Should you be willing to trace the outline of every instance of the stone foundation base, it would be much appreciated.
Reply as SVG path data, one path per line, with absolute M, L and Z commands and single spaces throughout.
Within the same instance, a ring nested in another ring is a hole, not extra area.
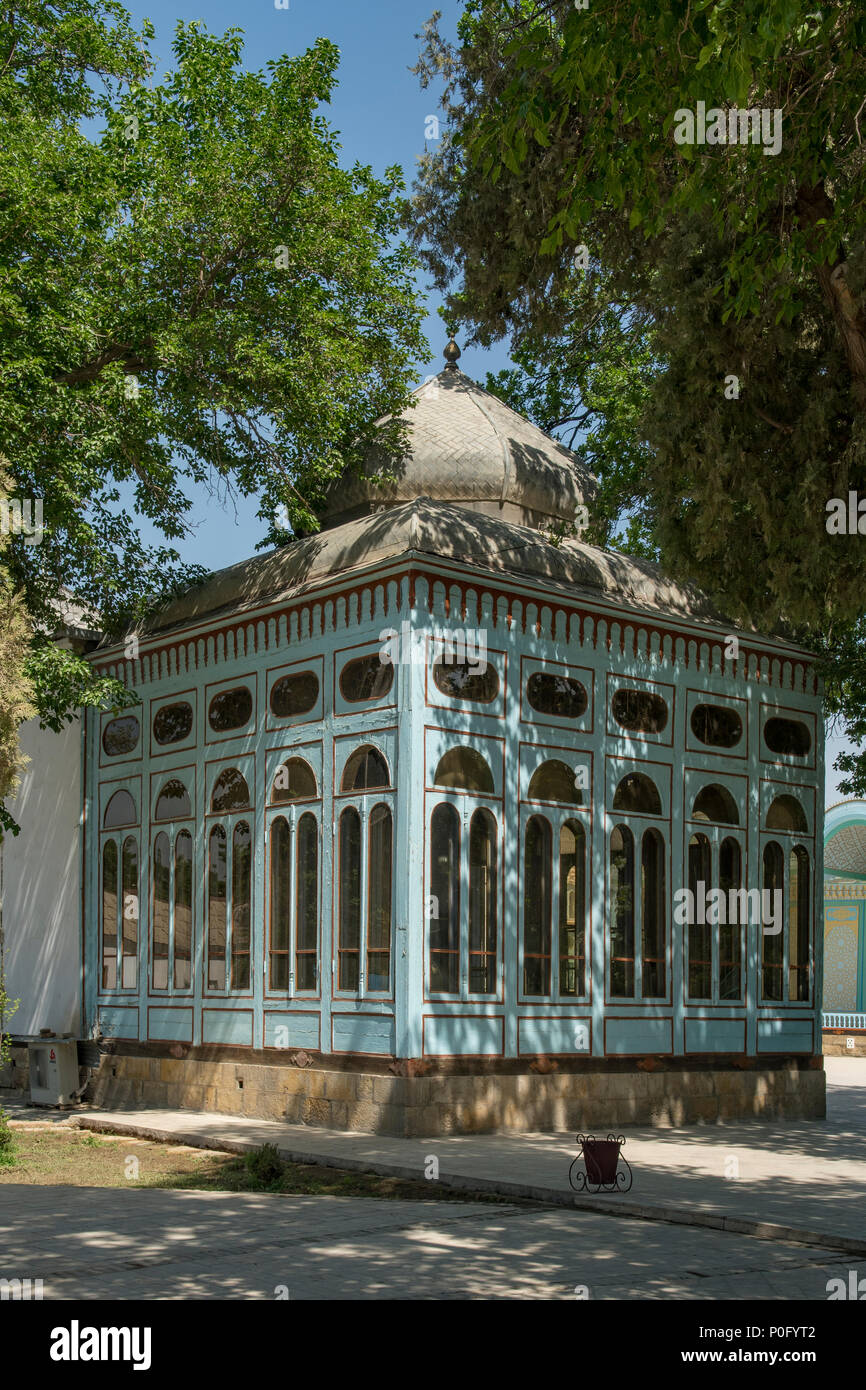
M 824 1055 L 831 1056 L 866 1057 L 866 1033 L 862 1032 L 824 1031 L 822 1035 L 822 1050 Z M 853 1042 L 853 1046 L 848 1046 L 849 1039 Z
M 747 1119 L 823 1118 L 825 1114 L 825 1078 L 820 1057 L 698 1066 L 653 1059 L 619 1059 L 569 1070 L 504 1070 L 470 1074 L 399 1075 L 318 1065 L 302 1068 L 281 1062 L 263 1063 L 116 1053 L 103 1055 L 84 1100 L 108 1109 L 191 1109 L 395 1136 L 435 1136 L 449 1133 L 603 1131 L 629 1125 L 675 1126 Z

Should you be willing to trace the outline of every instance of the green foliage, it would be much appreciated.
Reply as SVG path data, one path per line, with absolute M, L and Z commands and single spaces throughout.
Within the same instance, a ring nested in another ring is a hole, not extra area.
M 593 1 L 585 11 L 564 0 L 466 0 L 456 48 L 443 43 L 432 20 L 418 67 L 422 82 L 443 81 L 448 138 L 423 163 L 407 215 L 437 284 L 448 292 L 447 313 L 482 344 L 508 336 L 523 378 L 500 382 L 504 390 L 537 398 L 536 419 L 575 419 L 592 432 L 596 466 L 611 510 L 624 508 L 627 544 L 658 553 L 668 573 L 697 581 L 734 620 L 772 630 L 782 626 L 819 650 L 830 682 L 829 705 L 848 721 L 859 719 L 866 690 L 858 651 L 866 555 L 860 536 L 828 536 L 826 503 L 852 489 L 866 495 L 866 152 L 863 145 L 866 81 L 866 10 L 854 0 L 817 10 L 802 0 L 706 0 L 637 8 Z M 761 144 L 678 144 L 673 137 L 677 110 L 695 111 L 699 100 L 708 107 L 782 111 L 780 152 L 766 155 Z M 605 363 L 595 396 L 581 348 L 598 312 L 592 284 L 606 297 L 609 313 L 596 351 Z M 641 356 L 636 364 L 628 334 L 638 324 Z M 590 270 L 575 265 L 575 249 L 588 247 Z M 594 405 L 607 424 L 596 427 Z
M 7 1028 L 19 1005 L 19 1000 L 11 1001 L 7 993 L 3 968 L 2 951 L 0 949 L 0 1071 L 8 1064 L 11 1054 L 11 1040 Z M 8 1122 L 8 1115 L 4 1108 L 0 1105 L 0 1166 L 12 1166 L 15 1162 L 15 1139 Z M 0 947 L 2 947 L 2 926 L 0 926 Z
M 265 1143 L 257 1148 L 246 1153 L 244 1157 L 244 1163 L 247 1174 L 257 1184 L 265 1188 L 277 1185 L 284 1171 L 284 1164 L 274 1144 Z

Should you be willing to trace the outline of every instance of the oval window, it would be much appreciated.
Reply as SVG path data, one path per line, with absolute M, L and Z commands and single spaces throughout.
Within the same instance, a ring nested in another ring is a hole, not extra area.
M 645 733 L 661 733 L 666 726 L 668 717 L 667 705 L 661 696 L 653 692 L 625 689 L 620 689 L 613 695 L 612 706 L 613 716 L 620 725 L 627 730 Z
M 133 715 L 126 715 L 114 719 L 107 724 L 103 732 L 102 745 L 107 756 L 119 756 L 133 751 L 139 741 L 140 727 L 138 718 Z
M 211 729 L 215 732 L 223 732 L 244 727 L 249 723 L 253 710 L 252 695 L 247 687 L 241 686 L 216 694 L 210 702 L 208 717 Z
M 690 722 L 693 734 L 702 743 L 708 746 L 731 748 L 736 745 L 742 737 L 742 722 L 738 713 L 732 709 L 709 704 L 699 704 L 693 709 Z
M 768 719 L 764 728 L 764 741 L 769 750 L 777 754 L 800 756 L 805 756 L 810 752 L 812 743 L 810 731 L 803 722 L 780 717 L 773 717 Z
M 168 745 L 182 741 L 188 737 L 193 727 L 193 713 L 191 705 L 185 701 L 161 707 L 156 713 L 153 720 L 153 735 L 155 742 L 161 745 Z
M 342 669 L 339 680 L 340 691 L 344 699 L 350 703 L 382 698 L 391 690 L 394 677 L 394 667 L 392 663 L 381 661 L 379 653 L 351 660 Z
M 319 694 L 319 679 L 313 671 L 305 671 L 282 677 L 274 683 L 270 695 L 270 709 L 275 716 L 281 718 L 290 718 L 309 712 L 316 704 Z
M 527 700 L 531 707 L 538 712 L 552 715 L 559 718 L 580 718 L 586 710 L 588 701 L 587 693 L 583 685 L 575 679 L 546 672 L 535 672 L 527 681 Z
M 499 692 L 499 677 L 495 667 L 487 663 L 481 670 L 477 669 L 477 663 L 463 662 L 453 663 L 438 659 L 433 666 L 433 680 L 440 692 L 452 698 L 488 703 L 495 699 Z

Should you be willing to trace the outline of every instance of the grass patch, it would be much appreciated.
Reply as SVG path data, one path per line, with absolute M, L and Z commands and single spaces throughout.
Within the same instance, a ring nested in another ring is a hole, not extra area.
M 15 1129 L 14 1165 L 0 1167 L 0 1191 L 5 1183 L 65 1186 L 160 1188 L 198 1191 L 261 1192 L 283 1195 L 336 1196 L 418 1201 L 513 1203 L 513 1199 L 494 1195 L 460 1192 L 423 1179 L 415 1180 L 284 1162 L 271 1144 L 241 1155 L 153 1142 L 126 1135 L 110 1135 L 55 1126 L 40 1131 L 23 1124 Z

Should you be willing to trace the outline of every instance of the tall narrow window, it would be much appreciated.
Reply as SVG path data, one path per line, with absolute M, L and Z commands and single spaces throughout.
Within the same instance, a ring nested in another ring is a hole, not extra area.
M 453 805 L 442 803 L 434 809 L 431 820 L 431 891 L 429 936 L 430 946 L 430 985 L 432 993 L 457 994 L 460 987 L 460 904 L 459 817 Z
M 611 998 L 633 998 L 635 991 L 635 964 L 634 839 L 627 827 L 617 825 L 611 834 L 610 847 L 610 883 L 612 922 L 611 926 L 610 971 Z
M 152 966 L 153 986 L 154 990 L 166 990 L 169 984 L 169 949 L 171 861 L 169 838 L 165 832 L 160 832 L 156 837 L 153 848 L 152 899 L 153 906 L 152 929 Z
M 704 834 L 693 834 L 690 839 L 688 849 L 689 902 L 690 906 L 688 928 L 688 996 L 690 1000 L 712 1000 L 712 944 L 711 927 L 706 921 L 706 895 L 711 891 L 711 850 L 709 841 Z
M 225 830 L 220 826 L 214 826 L 209 836 L 208 867 L 208 988 L 214 990 L 224 990 L 226 985 L 227 913 L 227 840 Z
M 666 927 L 664 841 L 657 829 L 651 828 L 644 832 L 642 840 L 641 867 L 641 993 L 644 998 L 660 997 L 666 993 Z
M 391 928 L 392 924 L 392 816 L 388 806 L 380 804 L 374 807 L 369 817 L 368 832 L 368 900 L 367 923 L 367 990 L 373 992 L 387 992 L 390 985 Z
M 525 837 L 524 876 L 524 994 L 528 996 L 542 996 L 551 994 L 551 907 L 552 885 L 552 835 L 550 823 L 543 817 L 534 815 L 527 821 Z
M 122 857 L 122 914 L 121 918 L 122 958 L 120 972 L 122 989 L 135 989 L 137 982 L 139 920 L 139 877 L 138 846 L 134 838 L 130 836 L 123 842 Z
M 103 850 L 102 875 L 102 926 L 103 930 L 102 953 L 102 990 L 112 990 L 116 988 L 117 980 L 117 929 L 118 893 L 118 852 L 116 840 L 106 840 Z
M 560 827 L 559 846 L 559 992 L 561 996 L 578 997 L 585 993 L 586 928 L 585 913 L 585 833 L 582 823 L 570 818 Z
M 250 826 L 242 821 L 234 827 L 232 847 L 231 980 L 231 990 L 247 990 L 250 986 L 251 908 L 251 865 L 252 851 Z
M 783 938 L 782 925 L 780 921 L 775 924 L 778 929 L 774 932 L 766 930 L 763 921 L 761 925 L 762 957 L 762 999 L 772 1001 L 781 1001 L 783 997 Z M 783 889 L 784 862 L 782 850 L 777 842 L 770 842 L 765 845 L 763 857 L 764 891 L 772 894 Z M 771 911 L 775 899 L 764 899 L 771 904 Z
M 291 872 L 289 826 L 284 817 L 280 816 L 272 821 L 270 833 L 270 989 L 275 990 L 287 990 L 289 986 L 290 914 Z
M 338 949 L 338 986 L 340 990 L 357 991 L 360 983 L 361 875 L 361 827 L 360 816 L 354 807 L 344 809 L 340 818 L 339 851 L 339 926 Z
M 719 1001 L 740 1000 L 742 991 L 742 934 L 737 912 L 731 912 L 730 908 L 735 900 L 731 898 L 731 892 L 739 892 L 741 885 L 741 854 L 739 844 L 731 838 L 726 838 L 721 844 L 719 854 L 719 884 L 726 905 L 725 920 L 719 925 Z
M 807 1002 L 809 998 L 810 936 L 810 871 L 808 854 L 802 846 L 796 846 L 791 853 L 789 860 L 789 991 L 788 996 L 791 1001 Z
M 301 991 L 315 991 L 317 980 L 318 946 L 318 826 L 315 816 L 309 812 L 301 815 L 296 832 L 296 905 L 295 988 Z
M 188 831 L 180 831 L 175 841 L 174 868 L 174 927 L 173 950 L 174 961 L 173 972 L 175 990 L 185 990 L 189 988 L 191 983 L 192 931 L 192 838 Z
M 497 827 L 493 816 L 486 809 L 477 809 L 472 818 L 469 833 L 469 989 L 471 994 L 495 994 L 497 954 L 497 907 L 496 894 L 497 872 Z

